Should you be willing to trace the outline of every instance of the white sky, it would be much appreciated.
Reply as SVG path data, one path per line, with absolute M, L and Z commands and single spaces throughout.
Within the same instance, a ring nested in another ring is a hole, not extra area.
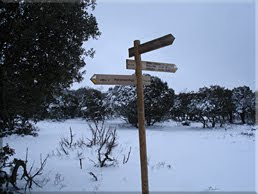
M 142 55 L 142 60 L 169 63 L 173 63 L 177 65 L 178 69 L 177 73 L 163 73 L 146 71 L 146 73 L 159 77 L 178 93 L 184 91 L 195 91 L 204 86 L 217 85 L 223 86 L 231 89 L 238 86 L 245 85 L 255 89 L 255 0 L 219 0 L 215 1 L 209 0 L 179 0 L 138 0 L 118 1 L 98 0 L 96 8 L 93 13 L 96 16 L 99 28 L 102 33 L 98 40 L 91 40 L 85 44 L 86 48 L 92 47 L 97 51 L 94 59 L 86 58 L 86 73 L 82 82 L 74 84 L 71 88 L 75 89 L 87 86 L 105 90 L 109 87 L 114 86 L 102 86 L 91 84 L 90 77 L 94 74 L 133 74 L 134 70 L 126 70 L 125 62 L 128 57 L 128 48 L 132 46 L 134 40 L 138 39 L 143 43 L 170 33 L 176 38 L 172 45 Z

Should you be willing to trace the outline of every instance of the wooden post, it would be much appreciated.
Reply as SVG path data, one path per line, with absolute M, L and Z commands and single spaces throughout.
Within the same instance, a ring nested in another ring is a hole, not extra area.
M 142 191 L 143 194 L 147 194 L 149 193 L 148 182 L 148 172 L 147 159 L 146 138 L 145 125 L 144 104 L 144 100 L 143 83 L 142 76 L 141 57 L 139 51 L 140 40 L 135 40 L 134 43 L 135 60 L 136 64 L 136 70 L 135 70 L 137 82 L 136 86 L 137 88 L 137 102 L 138 122 L 139 137 L 140 155 L 141 171 Z

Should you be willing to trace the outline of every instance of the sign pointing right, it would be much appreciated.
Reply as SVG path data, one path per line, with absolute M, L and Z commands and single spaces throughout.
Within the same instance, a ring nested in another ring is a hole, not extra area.
M 153 71 L 166 72 L 170 72 L 175 73 L 177 70 L 177 68 L 175 64 L 162 63 L 156 62 L 145 61 L 141 61 L 142 66 L 142 70 Z M 129 69 L 136 69 L 136 64 L 135 60 L 131 60 L 127 59 L 126 62 L 126 68 Z
M 152 40 L 139 45 L 138 51 L 139 53 L 140 54 L 148 52 L 154 50 L 170 45 L 174 42 L 175 38 L 172 34 L 168 34 L 168 35 Z M 134 47 L 132 47 L 128 49 L 129 53 L 129 57 L 135 56 L 135 54 Z

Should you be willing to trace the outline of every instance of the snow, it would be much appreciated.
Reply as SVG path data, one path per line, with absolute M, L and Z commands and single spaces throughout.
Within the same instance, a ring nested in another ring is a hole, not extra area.
M 255 191 L 255 136 L 243 135 L 243 133 L 257 133 L 251 130 L 254 126 L 242 125 L 228 125 L 222 128 L 208 129 L 201 128 L 202 124 L 198 123 L 191 123 L 191 126 L 182 126 L 178 123 L 170 121 L 147 128 L 146 132 L 147 138 L 149 185 L 150 191 Z M 43 158 L 48 154 L 50 155 L 44 170 L 43 175 L 38 179 L 44 179 L 45 183 L 43 188 L 33 186 L 33 191 L 141 191 L 140 164 L 138 140 L 138 129 L 134 128 L 118 119 L 112 120 L 108 120 L 106 124 L 117 129 L 118 137 L 118 145 L 115 149 L 113 155 L 119 162 L 114 166 L 100 168 L 95 166 L 93 162 L 89 160 L 97 161 L 95 149 L 86 147 L 82 149 L 78 148 L 71 150 L 69 156 L 58 156 L 55 149 L 59 148 L 59 141 L 65 137 L 69 137 L 69 128 L 71 127 L 76 140 L 83 137 L 85 140 L 91 136 L 87 122 L 79 119 L 75 119 L 62 122 L 42 121 L 36 124 L 40 130 L 38 137 L 24 136 L 26 137 L 12 136 L 5 138 L 3 144 L 8 143 L 10 147 L 14 148 L 16 153 L 13 157 L 25 159 L 26 155 L 26 148 L 29 148 L 28 158 L 30 166 L 35 160 L 35 168 L 39 165 L 40 153 Z M 129 151 L 131 146 L 131 153 L 128 163 L 123 164 L 123 158 Z M 82 161 L 82 169 L 80 169 L 79 160 L 77 155 L 81 152 L 84 157 Z M 94 173 L 97 177 L 99 181 L 95 181 L 90 172 Z

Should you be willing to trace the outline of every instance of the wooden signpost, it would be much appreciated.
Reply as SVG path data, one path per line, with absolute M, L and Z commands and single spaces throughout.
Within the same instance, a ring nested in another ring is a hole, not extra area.
M 144 103 L 143 83 L 142 78 L 142 67 L 141 54 L 147 52 L 167 46 L 172 44 L 175 38 L 170 34 L 159 38 L 142 44 L 141 45 L 139 40 L 135 40 L 134 43 L 134 47 L 128 49 L 129 53 L 129 57 L 130 57 L 134 56 L 136 65 L 135 72 L 137 79 L 137 104 L 138 120 L 139 138 L 140 150 L 141 170 L 142 192 L 144 194 L 148 194 L 149 192 L 148 181 L 148 172 L 147 159 L 146 138 L 145 122 Z
M 155 71 L 175 73 L 177 69 L 176 65 L 172 64 L 145 61 L 141 61 L 141 54 L 164 47 L 172 44 L 175 38 L 171 33 L 167 35 L 142 44 L 141 45 L 139 40 L 134 40 L 134 46 L 128 49 L 129 53 L 129 58 L 134 56 L 135 60 L 126 59 L 126 69 L 135 69 L 135 75 L 115 75 L 99 74 L 95 74 L 91 77 L 91 81 L 95 84 L 114 85 L 136 85 L 137 91 L 137 107 L 138 117 L 139 139 L 140 150 L 141 170 L 142 194 L 149 194 L 148 179 L 147 154 L 146 145 L 145 115 L 144 112 L 144 100 L 143 85 L 150 85 L 151 81 L 150 77 L 142 75 L 142 70 Z

